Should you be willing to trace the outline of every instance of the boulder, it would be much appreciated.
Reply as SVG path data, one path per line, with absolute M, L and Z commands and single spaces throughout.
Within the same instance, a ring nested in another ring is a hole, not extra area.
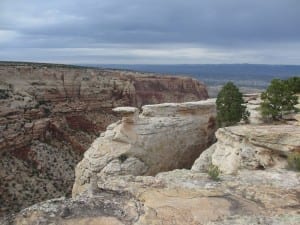
M 166 103 L 154 105 L 147 105 L 142 107 L 142 111 L 140 115 L 136 115 L 137 109 L 131 108 L 118 108 L 113 110 L 126 115 L 122 120 L 107 127 L 106 132 L 101 134 L 84 154 L 84 159 L 77 166 L 75 172 L 76 179 L 73 189 L 73 196 L 87 189 L 90 184 L 90 179 L 96 176 L 115 176 L 128 174 L 137 175 L 154 175 L 162 171 L 167 171 L 178 168 L 190 168 L 195 160 L 200 154 L 205 149 L 214 141 L 215 123 L 216 109 L 214 101 L 210 100 L 205 101 L 181 103 Z

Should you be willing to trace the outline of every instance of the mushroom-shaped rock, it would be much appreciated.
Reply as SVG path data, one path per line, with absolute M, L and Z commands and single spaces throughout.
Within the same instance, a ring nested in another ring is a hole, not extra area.
M 122 116 L 122 122 L 129 123 L 134 123 L 138 117 L 139 109 L 135 107 L 116 107 L 118 108 L 114 108 L 113 111 L 121 116 Z

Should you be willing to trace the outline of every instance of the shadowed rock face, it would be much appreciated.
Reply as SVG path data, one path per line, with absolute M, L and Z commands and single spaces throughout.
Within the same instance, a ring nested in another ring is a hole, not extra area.
M 48 65 L 29 64 L 25 65 L 6 65 L 0 64 L 0 71 L 0 197 L 0 216 L 4 211 L 16 210 L 42 200 L 60 196 L 70 193 L 74 178 L 74 167 L 81 158 L 83 153 L 107 126 L 121 118 L 117 113 L 112 112 L 112 108 L 119 106 L 132 106 L 139 107 L 145 104 L 167 102 L 180 102 L 207 99 L 206 87 L 195 79 L 163 76 L 156 76 L 125 71 L 76 68 Z
M 143 106 L 141 114 L 138 114 L 138 109 L 133 107 L 122 107 L 114 109 L 115 112 L 123 115 L 122 120 L 109 126 L 106 131 L 98 138 L 84 154 L 84 159 L 77 165 L 76 172 L 76 178 L 73 190 L 73 196 L 90 188 L 92 179 L 97 176 L 103 177 L 107 177 L 123 175 L 154 175 L 160 172 L 172 170 L 178 168 L 190 168 L 196 159 L 204 149 L 211 145 L 214 139 L 216 108 L 214 101 L 206 100 L 206 101 L 179 103 L 168 103 Z

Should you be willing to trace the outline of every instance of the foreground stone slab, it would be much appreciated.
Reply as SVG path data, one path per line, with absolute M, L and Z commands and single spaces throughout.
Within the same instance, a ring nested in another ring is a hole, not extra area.
M 257 225 L 261 224 L 296 225 L 300 223 L 299 187 L 300 183 L 299 173 L 283 170 L 250 171 L 246 170 L 239 171 L 236 176 L 222 174 L 220 182 L 211 181 L 206 174 L 187 170 L 176 170 L 169 172 L 161 173 L 154 177 L 148 176 L 134 176 L 130 175 L 117 177 L 112 177 L 108 179 L 97 178 L 94 189 L 85 192 L 73 199 L 56 199 L 35 205 L 6 220 L 3 224 L 27 225 L 32 224 L 88 224 L 107 225 L 111 224 L 136 225 L 191 225 L 232 224 L 241 225 L 248 224 Z
M 176 104 L 170 103 L 144 106 L 140 115 L 135 114 L 138 111 L 133 108 L 118 108 L 113 111 L 121 113 L 124 116 L 121 121 L 108 126 L 106 132 L 96 139 L 90 148 L 84 153 L 84 159 L 76 166 L 76 177 L 73 189 L 73 196 L 89 188 L 92 184 L 92 180 L 97 176 L 104 176 L 102 177 L 125 175 L 154 175 L 162 171 L 167 171 L 179 168 L 190 168 L 194 161 L 200 154 L 205 149 L 213 142 L 214 138 L 216 109 L 214 101 L 210 100 L 205 101 L 181 103 Z

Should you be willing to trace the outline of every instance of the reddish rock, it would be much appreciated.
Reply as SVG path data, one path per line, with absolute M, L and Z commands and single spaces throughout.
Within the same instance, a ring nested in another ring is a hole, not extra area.
M 67 117 L 66 115 L 66 120 L 69 127 L 74 130 L 83 131 L 89 133 L 95 133 L 96 129 L 95 125 L 92 121 L 88 120 L 85 116 L 81 115 L 68 115 Z
M 74 167 L 80 159 L 83 153 L 108 125 L 120 119 L 118 115 L 112 112 L 112 108 L 120 106 L 133 106 L 140 107 L 145 104 L 152 104 L 166 102 L 178 102 L 204 100 L 208 98 L 206 87 L 200 82 L 194 79 L 185 77 L 155 76 L 151 74 L 140 74 L 135 72 L 114 70 L 92 69 L 53 65 L 25 64 L 6 65 L 0 64 L 0 88 L 9 94 L 4 99 L 0 99 L 0 154 L 7 154 L 7 162 L 18 160 L 17 165 L 22 165 L 27 168 L 23 171 L 32 171 L 31 165 L 22 162 L 27 156 L 28 151 L 36 140 L 46 145 L 36 145 L 35 149 L 44 146 L 38 153 L 49 154 L 49 158 L 56 159 L 56 155 L 51 156 L 51 151 L 45 151 L 50 145 L 54 152 L 67 151 L 73 158 L 66 161 L 70 162 L 69 173 L 74 174 Z M 43 191 L 37 190 L 38 193 L 44 192 L 43 199 L 58 197 L 52 192 L 44 191 L 48 189 L 44 187 Z M 61 178 L 62 174 L 47 174 L 48 183 Z M 20 173 L 8 172 L 15 176 L 15 180 L 22 180 L 28 172 Z M 57 185 L 62 189 L 70 190 L 62 185 L 68 185 L 73 182 L 71 177 L 71 182 Z M 7 164 L 0 160 L 0 170 L 7 168 Z M 5 207 L 9 209 L 15 202 L 9 200 Z M 15 208 L 26 206 L 30 203 L 24 199 L 21 205 Z M 5 182 L 0 182 L 0 189 L 6 190 Z M 43 162 L 36 161 L 36 163 L 43 169 Z M 36 194 L 36 201 L 41 201 L 40 195 Z M 20 192 L 18 198 L 23 199 L 24 193 Z M 37 174 L 29 179 L 39 179 Z M 35 197 L 31 196 L 30 205 L 34 201 Z M 52 168 L 59 167 L 53 161 Z M 12 192 L 16 191 L 10 186 Z

